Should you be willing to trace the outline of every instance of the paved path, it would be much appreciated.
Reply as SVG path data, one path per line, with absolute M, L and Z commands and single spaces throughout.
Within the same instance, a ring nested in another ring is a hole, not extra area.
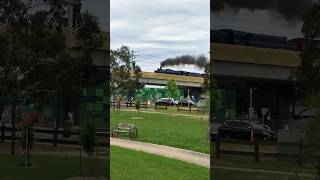
M 162 145 L 146 143 L 142 142 L 134 141 L 123 139 L 114 138 L 110 138 L 110 144 L 113 145 L 121 147 L 145 152 L 170 158 L 176 159 L 195 164 L 201 166 L 210 168 L 210 155 L 208 154 L 196 152 L 188 150 L 171 147 Z
M 175 159 L 181 160 L 190 163 L 209 168 L 210 166 L 210 155 L 208 154 L 196 152 L 188 150 L 171 147 L 167 146 L 148 143 L 128 140 L 115 138 L 110 138 L 110 144 L 121 147 L 149 153 Z M 309 173 L 305 173 L 299 172 L 299 173 L 284 171 L 269 170 L 259 169 L 243 168 L 233 167 L 215 166 L 212 168 L 217 169 L 231 171 L 247 172 L 252 173 L 273 174 L 278 175 L 282 175 L 287 176 L 296 175 L 300 177 L 313 177 L 316 175 Z

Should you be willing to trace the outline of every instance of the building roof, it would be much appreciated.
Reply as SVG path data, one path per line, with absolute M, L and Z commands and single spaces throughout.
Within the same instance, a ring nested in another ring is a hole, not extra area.
M 160 73 L 148 72 L 142 72 L 142 74 L 141 78 L 153 79 L 166 80 L 171 80 L 187 82 L 200 83 L 202 84 L 204 81 L 205 80 L 201 77 L 184 76 L 180 75 L 176 75 Z
M 255 64 L 268 65 L 280 66 L 289 67 L 297 67 L 300 65 L 301 61 L 299 56 L 299 52 L 287 50 L 279 49 L 274 49 L 254 47 L 237 45 L 226 44 L 218 43 L 211 43 L 211 52 L 213 52 L 213 56 L 214 60 L 234 62 Z

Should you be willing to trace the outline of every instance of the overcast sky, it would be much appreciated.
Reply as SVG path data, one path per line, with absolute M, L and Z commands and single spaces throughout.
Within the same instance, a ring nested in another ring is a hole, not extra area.
M 83 6 L 82 7 L 82 11 L 84 11 L 86 10 L 94 14 L 98 19 L 99 24 L 102 31 L 110 31 L 110 0 L 83 0 L 82 2 Z
M 233 29 L 247 32 L 283 36 L 289 37 L 287 39 L 302 37 L 301 31 L 302 23 L 302 17 L 317 0 L 259 0 L 255 1 L 241 0 L 215 0 L 211 5 L 212 10 L 211 13 L 211 29 Z
M 195 55 L 204 55 L 209 56 L 210 38 L 210 0 L 132 0 L 111 0 L 111 20 L 110 24 L 111 32 L 111 48 L 115 49 L 123 45 L 127 45 L 136 52 L 136 58 L 137 64 L 141 67 L 143 71 L 153 71 L 160 67 L 160 62 L 166 59 L 186 54 Z M 196 72 L 203 71 L 191 66 L 183 66 L 181 67 L 169 67 L 172 69 L 181 69 Z
M 301 32 L 302 22 L 300 21 L 288 22 L 282 19 L 275 19 L 271 16 L 267 10 L 252 11 L 245 9 L 241 9 L 236 15 L 230 11 L 226 11 L 218 13 L 211 13 L 211 29 L 232 29 L 239 30 L 247 32 L 264 34 L 281 36 L 285 36 L 289 38 L 293 38 L 302 37 Z

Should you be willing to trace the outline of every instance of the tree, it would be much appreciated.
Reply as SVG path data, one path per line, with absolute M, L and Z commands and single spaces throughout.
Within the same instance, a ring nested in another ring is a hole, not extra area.
M 305 43 L 305 47 L 301 56 L 302 61 L 298 71 L 296 74 L 296 77 L 299 81 L 303 90 L 305 95 L 317 95 L 320 90 L 320 51 L 319 44 L 320 34 L 320 20 L 319 22 L 320 14 L 320 4 L 318 3 L 313 6 L 306 14 L 303 19 L 304 21 L 303 26 L 301 31 L 306 39 L 304 43 Z
M 77 45 L 72 46 L 68 45 L 68 37 L 65 20 L 66 13 L 65 8 L 68 4 L 68 0 L 58 0 L 54 1 L 44 0 L 20 0 L 16 1 L 4 0 L 0 2 L 0 65 L 0 96 L 17 96 L 24 97 L 26 103 L 36 103 L 41 106 L 51 96 L 56 96 L 69 95 L 79 91 L 83 87 L 96 84 L 95 70 L 92 66 L 91 52 L 101 43 L 100 38 L 97 34 L 100 32 L 96 18 L 88 12 L 75 13 L 77 16 L 72 30 L 76 35 Z M 0 114 L 2 114 L 6 106 L 0 107 Z M 44 6 L 41 10 L 37 10 L 40 6 Z
M 110 61 L 111 73 L 111 77 L 110 81 L 111 91 L 114 97 L 119 94 L 124 94 L 128 92 L 133 92 L 137 89 L 141 88 L 143 86 L 142 85 L 139 81 L 139 77 L 141 77 L 141 71 L 140 67 L 136 65 L 136 63 L 134 59 L 134 53 L 130 49 L 128 46 L 121 46 L 121 47 L 115 50 L 111 50 L 111 57 Z
M 165 88 L 166 91 L 166 95 L 167 97 L 177 99 L 179 96 L 179 90 L 175 80 L 168 80 Z
M 309 157 L 313 165 L 316 167 L 317 171 L 317 178 L 320 179 L 320 132 L 319 134 L 320 128 L 320 113 L 318 113 L 316 117 L 317 118 L 312 119 L 309 123 L 306 130 L 306 134 L 304 142 L 304 152 L 307 157 Z
M 307 40 L 305 42 L 305 47 L 301 56 L 302 61 L 298 71 L 296 74 L 296 77 L 301 85 L 304 97 L 306 95 L 310 105 L 315 107 L 320 108 L 320 99 L 319 95 L 320 89 L 320 49 L 319 45 L 320 33 L 320 4 L 317 3 L 306 13 L 303 19 L 304 21 L 302 29 L 302 33 Z M 317 170 L 318 179 L 320 179 L 320 111 L 316 116 L 308 125 L 306 131 L 306 135 L 304 141 L 304 148 L 307 155 L 311 157 L 312 162 L 315 166 Z

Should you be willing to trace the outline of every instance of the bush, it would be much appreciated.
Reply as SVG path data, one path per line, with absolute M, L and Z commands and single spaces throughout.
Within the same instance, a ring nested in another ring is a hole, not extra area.
M 85 122 L 87 123 L 82 124 L 81 128 L 80 137 L 82 147 L 84 148 L 89 156 L 93 155 L 95 150 L 96 142 L 95 131 L 96 133 L 96 128 L 94 124 L 89 122 Z
M 135 106 L 135 107 L 138 112 L 140 109 L 141 104 L 140 99 L 136 99 Z

